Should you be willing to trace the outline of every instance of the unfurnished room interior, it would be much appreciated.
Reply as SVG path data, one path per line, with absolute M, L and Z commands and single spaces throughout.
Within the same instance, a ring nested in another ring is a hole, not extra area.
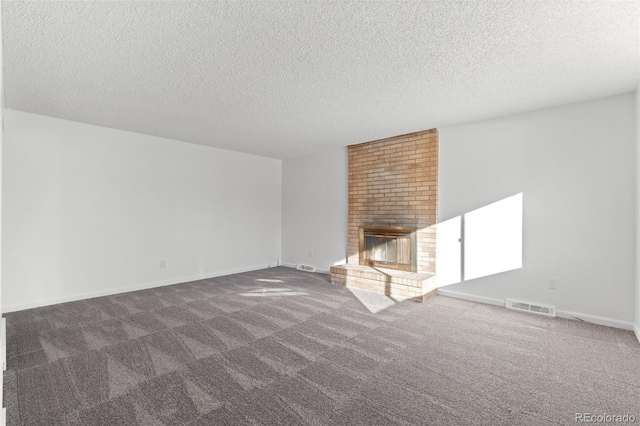
M 1 5 L 0 272 L 1 426 L 356 425 L 502 425 L 633 424 L 640 420 L 640 1 L 427 1 L 405 2 L 320 1 L 0 1 Z

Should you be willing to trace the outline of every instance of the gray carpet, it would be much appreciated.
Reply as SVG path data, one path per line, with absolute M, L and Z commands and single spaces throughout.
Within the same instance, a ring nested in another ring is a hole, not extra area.
M 311 424 L 316 425 L 545 425 L 574 424 L 575 413 L 635 415 L 640 423 L 640 346 L 633 333 L 574 321 L 536 316 L 439 296 L 422 303 L 406 302 L 374 306 L 375 315 L 363 304 L 376 298 L 357 297 L 346 288 L 328 284 L 328 276 L 279 267 L 265 270 L 56 305 L 7 314 L 9 367 L 5 375 L 5 401 L 9 425 L 279 425 Z

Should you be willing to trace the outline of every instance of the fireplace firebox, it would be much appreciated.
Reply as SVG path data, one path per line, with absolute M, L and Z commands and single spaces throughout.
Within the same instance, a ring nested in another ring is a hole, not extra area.
M 360 264 L 373 267 L 380 267 L 412 272 L 417 272 L 417 251 L 416 234 L 417 228 L 397 226 L 364 226 L 359 228 L 359 246 Z

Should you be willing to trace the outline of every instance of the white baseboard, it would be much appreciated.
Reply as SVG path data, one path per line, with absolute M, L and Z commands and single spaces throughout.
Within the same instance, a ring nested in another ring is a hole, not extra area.
M 630 322 L 592 315 L 556 309 L 556 315 L 561 318 L 576 319 L 576 317 L 581 319 L 586 322 L 627 330 L 634 330 L 634 324 Z M 471 301 L 475 302 L 504 307 L 506 303 L 504 299 L 500 299 L 481 296 L 439 288 L 437 293 L 440 295 L 452 297 Z M 640 342 L 640 330 L 638 326 L 636 326 L 635 332 Z
M 561 318 L 574 319 L 580 319 L 586 322 L 622 329 L 629 330 L 633 330 L 633 323 L 625 321 L 604 317 L 568 311 L 557 309 L 556 311 L 556 315 Z
M 295 269 L 297 268 L 297 264 L 283 263 L 281 263 L 280 266 L 282 266 Z M 316 268 L 315 273 L 328 274 L 330 274 L 330 270 L 323 270 Z
M 635 335 L 639 342 L 640 342 L 640 325 L 636 324 L 633 324 L 633 327 Z
M 233 270 L 223 271 L 211 274 L 205 274 L 193 276 L 153 282 L 130 286 L 109 289 L 66 296 L 58 298 L 47 299 L 38 301 L 2 306 L 2 313 L 6 313 L 28 309 L 56 304 L 98 297 L 106 296 L 133 291 L 165 286 L 212 278 L 240 273 L 254 271 L 268 268 L 268 265 L 257 266 Z
M 2 372 L 6 371 L 7 366 L 6 357 L 6 319 L 2 318 L 0 322 L 0 361 L 2 368 Z
M 504 307 L 506 303 L 505 300 L 474 295 L 466 293 L 455 291 L 450 290 L 442 288 L 438 288 L 436 294 L 451 297 L 466 300 L 480 303 Z

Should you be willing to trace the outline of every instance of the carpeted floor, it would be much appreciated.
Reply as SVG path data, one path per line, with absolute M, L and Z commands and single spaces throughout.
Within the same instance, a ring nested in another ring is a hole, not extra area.
M 9 368 L 4 381 L 8 425 L 279 425 L 311 424 L 322 425 L 565 425 L 574 423 L 576 413 L 634 415 L 640 423 L 640 346 L 633 333 L 574 321 L 542 317 L 439 296 L 422 303 L 400 302 L 372 314 L 386 305 L 372 296 L 329 284 L 328 277 L 281 267 L 7 314 Z

